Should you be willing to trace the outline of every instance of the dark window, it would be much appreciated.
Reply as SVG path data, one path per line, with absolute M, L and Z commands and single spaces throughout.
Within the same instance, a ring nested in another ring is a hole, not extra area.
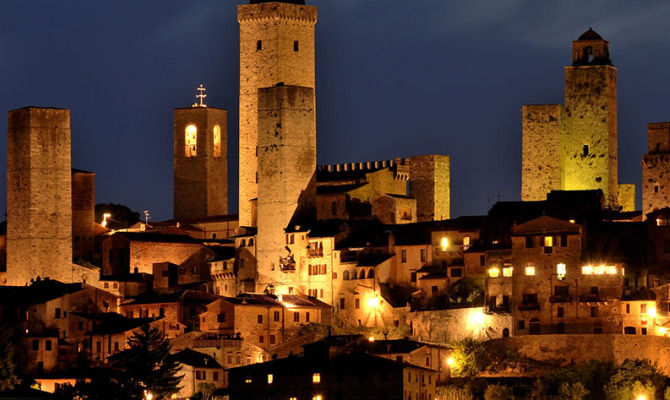
M 293 44 L 294 52 L 298 52 L 299 50 L 299 41 L 295 40 Z
M 115 352 L 119 352 L 119 342 L 115 342 L 114 345 Z
M 632 326 L 629 326 L 624 328 L 624 334 L 635 335 L 636 333 L 636 327 Z
M 529 333 L 532 335 L 539 335 L 541 332 L 541 327 L 539 319 L 535 318 L 534 318 L 530 320 L 529 327 Z
M 37 340 L 33 340 L 32 343 L 32 348 L 34 351 L 38 351 L 39 349 L 39 341 Z
M 280 312 L 278 311 L 274 311 L 273 316 L 275 322 L 280 321 Z
M 556 299 L 563 301 L 567 301 L 569 298 L 569 287 L 567 286 L 555 286 L 554 289 L 554 295 Z
M 160 317 L 164 317 L 165 315 L 165 310 L 162 306 L 160 309 L 159 307 L 159 315 Z
M 425 262 L 426 260 L 426 250 L 424 249 L 420 249 L 420 260 L 421 262 Z
M 565 325 L 563 322 L 559 322 L 556 326 L 556 333 L 560 334 L 564 334 L 565 332 Z
M 45 350 L 47 351 L 51 351 L 52 349 L 52 344 L 51 340 L 46 340 L 45 343 Z
M 337 203 L 336 201 L 332 201 L 331 204 L 331 212 L 332 216 L 336 216 L 337 214 Z
M 360 309 L 360 300 L 361 299 L 357 298 L 355 300 L 355 309 Z
M 259 343 L 264 343 L 264 337 L 265 336 L 261 335 L 259 337 Z
M 406 263 L 407 261 L 407 251 L 408 250 L 405 249 L 401 250 L 401 261 L 402 263 Z
M 299 322 L 300 320 L 300 316 L 299 312 L 294 312 L 293 316 L 294 318 L 294 322 Z
M 262 49 L 262 40 L 258 40 L 257 43 L 256 47 L 257 51 L 263 50 Z
M 521 330 L 525 329 L 525 322 L 524 320 L 520 320 L 519 322 L 518 320 L 518 329 Z
M 450 272 L 450 276 L 453 277 L 462 277 L 463 275 L 463 269 L 461 268 L 452 268 Z
M 432 294 L 434 295 L 438 293 L 438 286 L 432 286 L 431 289 Z
M 340 298 L 340 303 L 339 307 L 341 310 L 345 309 L 345 300 L 344 298 Z
M 595 334 L 602 334 L 602 327 L 600 323 L 599 322 L 595 322 L 597 323 L 594 323 L 593 332 Z
M 630 304 L 626 304 L 626 314 L 630 314 Z
M 599 293 L 598 287 L 590 287 L 590 295 L 594 297 L 598 297 L 598 291 Z
M 364 269 L 361 269 L 359 275 L 359 279 L 364 279 L 366 278 L 365 271 Z
M 417 280 L 417 273 L 414 271 L 410 273 L 410 281 L 412 282 L 416 282 Z
M 56 319 L 60 319 L 61 317 L 61 309 L 59 308 L 55 308 L 55 317 Z
M 557 307 L 557 317 L 559 318 L 563 318 L 565 314 L 564 311 L 564 307 Z
M 263 322 L 263 317 L 262 315 L 258 315 L 257 318 L 259 324 L 262 324 Z
M 583 145 L 583 156 L 588 156 L 589 154 L 589 146 L 587 145 Z
M 226 318 L 225 313 L 221 313 L 217 315 L 217 322 L 221 323 L 225 322 Z
M 596 307 L 590 307 L 590 315 L 593 319 L 594 318 L 598 316 L 598 308 Z
M 308 312 L 306 312 L 305 317 L 305 322 L 310 322 L 310 313 Z
M 538 303 L 538 299 L 537 294 L 523 294 L 522 303 L 525 305 L 533 304 L 537 304 Z
M 213 379 L 214 381 L 218 381 L 219 378 L 218 377 L 219 375 L 217 371 L 214 371 L 213 374 Z
M 657 193 L 659 192 L 659 185 L 657 184 L 655 185 L 654 186 L 654 192 Z
M 480 266 L 485 266 L 486 264 L 486 259 L 485 255 L 480 255 Z
M 560 238 L 560 247 L 567 247 L 568 245 L 568 239 L 567 235 L 561 235 Z
M 534 247 L 533 238 L 532 236 L 527 236 L 526 239 L 526 248 L 532 248 Z
M 509 330 L 508 328 L 504 328 L 502 332 L 503 339 L 504 338 L 505 338 L 509 337 Z
M 276 339 L 275 336 L 276 335 L 271 335 L 270 334 L 269 339 L 270 344 L 275 344 Z
M 165 269 L 161 271 L 161 276 L 164 277 L 168 277 L 169 274 L 167 273 L 170 272 L 166 269 Z
M 343 271 L 343 278 L 341 279 L 345 280 L 349 280 L 350 279 L 349 275 L 349 271 L 348 270 L 344 270 L 346 271 Z

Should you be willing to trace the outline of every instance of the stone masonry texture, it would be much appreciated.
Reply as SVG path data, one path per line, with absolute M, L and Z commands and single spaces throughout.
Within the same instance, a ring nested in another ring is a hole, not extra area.
M 24 285 L 37 276 L 72 282 L 72 221 L 70 111 L 65 109 L 50 109 L 29 107 L 10 111 L 8 128 L 7 203 L 7 263 L 8 285 Z
M 523 105 L 522 110 L 522 190 L 521 197 L 522 201 L 540 201 L 546 199 L 546 194 L 553 190 L 561 190 L 561 151 L 562 105 Z
M 410 190 L 410 196 L 416 200 L 417 218 L 418 222 L 450 219 L 450 161 L 449 156 L 443 155 L 422 155 L 409 158 L 410 172 L 410 178 L 409 182 Z
M 238 6 L 238 21 L 240 25 L 240 87 L 239 110 L 239 219 L 240 226 L 255 226 L 251 201 L 258 197 L 257 159 L 258 131 L 258 90 L 281 83 L 315 89 L 315 57 L 314 28 L 317 21 L 317 7 L 285 3 L 261 3 Z
M 227 111 L 222 109 L 207 107 L 188 107 L 174 110 L 174 219 L 192 219 L 227 214 L 228 209 L 227 164 Z M 196 156 L 186 157 L 185 132 L 188 125 L 194 125 L 196 129 Z M 220 129 L 220 144 L 219 152 L 215 155 L 214 142 L 214 129 Z
M 94 251 L 95 223 L 95 173 L 86 171 L 72 170 L 72 225 L 73 247 L 73 260 L 81 258 L 91 259 Z
M 645 216 L 652 211 L 670 206 L 670 122 L 648 123 L 648 152 L 643 156 L 642 163 L 642 209 Z

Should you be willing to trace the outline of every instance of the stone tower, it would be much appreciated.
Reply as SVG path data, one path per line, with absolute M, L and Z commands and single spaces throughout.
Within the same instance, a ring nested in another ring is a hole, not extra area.
M 565 105 L 523 105 L 522 110 L 522 201 L 544 200 L 550 190 L 585 190 L 602 189 L 608 207 L 615 208 L 620 204 L 618 196 L 619 189 L 617 167 L 617 117 L 616 68 L 612 66 L 609 54 L 609 43 L 590 28 L 572 44 L 572 65 L 565 67 Z M 626 185 L 626 199 L 630 197 L 631 187 Z
M 240 87 L 239 112 L 239 226 L 256 226 L 254 208 L 258 193 L 257 158 L 258 134 L 258 90 L 282 83 L 288 86 L 300 86 L 315 89 L 315 57 L 314 28 L 317 21 L 317 8 L 312 6 L 306 6 L 304 0 L 291 0 L 275 1 L 251 0 L 249 5 L 238 5 L 238 21 L 240 25 Z
M 94 251 L 95 223 L 95 173 L 81 170 L 73 169 L 71 177 L 72 181 L 72 225 L 73 247 L 73 258 L 75 261 L 81 258 L 90 260 L 93 256 Z
M 28 107 L 9 112 L 7 166 L 7 276 L 9 285 L 24 285 L 37 276 L 71 283 L 74 279 L 72 257 L 72 224 L 70 111 L 65 109 L 40 108 Z
M 449 156 L 443 155 L 422 155 L 418 156 L 409 157 L 409 163 L 410 173 L 409 186 L 410 196 L 416 200 L 417 214 L 417 220 L 420 222 L 426 221 L 443 220 L 450 218 L 450 161 Z
M 174 144 L 173 163 L 174 173 L 174 203 L 174 219 L 188 219 L 227 214 L 228 191 L 227 186 L 227 110 L 217 108 L 196 106 L 187 108 L 174 109 Z
M 648 123 L 648 152 L 643 156 L 642 163 L 642 204 L 643 216 L 655 210 L 667 207 L 670 207 L 670 122 Z
M 285 229 L 304 200 L 315 199 L 316 193 L 313 182 L 316 166 L 316 133 L 314 107 L 314 93 L 312 88 L 291 86 L 277 86 L 259 90 L 258 115 L 258 172 L 259 178 L 258 203 L 257 258 L 258 271 L 257 290 L 262 290 L 270 283 L 279 286 L 291 278 L 287 275 L 296 271 L 284 271 L 279 258 L 292 256 L 287 253 Z

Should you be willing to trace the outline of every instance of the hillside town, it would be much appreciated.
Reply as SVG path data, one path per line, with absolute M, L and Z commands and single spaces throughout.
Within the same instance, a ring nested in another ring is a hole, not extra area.
M 521 110 L 521 201 L 499 201 L 480 215 L 450 216 L 450 161 L 458 154 L 402 154 L 391 160 L 360 160 L 320 166 L 316 154 L 315 40 L 317 9 L 301 0 L 252 0 L 236 6 L 240 31 L 239 182 L 228 182 L 228 112 L 207 104 L 205 86 L 196 89 L 193 105 L 174 105 L 173 218 L 159 222 L 120 205 L 95 203 L 96 173 L 77 169 L 71 164 L 71 130 L 69 109 L 29 107 L 8 111 L 7 222 L 0 243 L 0 320 L 0 387 L 14 398 L 145 399 L 395 399 L 399 400 L 545 398 L 667 398 L 666 380 L 670 373 L 670 122 L 648 123 L 648 152 L 641 158 L 641 209 L 635 208 L 636 186 L 618 181 L 617 74 L 606 40 L 590 28 L 572 42 L 572 60 L 566 60 L 564 104 L 518 105 Z M 582 365 L 597 365 L 609 371 L 606 389 L 578 382 Z M 611 379 L 633 362 L 652 371 L 630 381 Z M 229 213 L 229 184 L 239 186 L 238 214 Z M 150 382 L 147 377 L 161 369 L 161 379 Z M 132 385 L 123 383 L 122 374 L 135 376 Z

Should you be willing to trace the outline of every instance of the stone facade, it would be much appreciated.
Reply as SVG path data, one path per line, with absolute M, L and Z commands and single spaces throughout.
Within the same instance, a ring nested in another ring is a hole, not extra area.
M 650 212 L 670 206 L 670 122 L 648 123 L 648 152 L 643 156 L 642 163 L 642 204 L 643 216 L 646 216 Z
M 73 247 L 73 259 L 76 260 L 80 258 L 90 259 L 94 256 L 95 238 L 95 173 L 78 170 L 72 170 L 72 225 Z
M 609 57 L 609 43 L 590 29 L 573 43 L 573 65 L 565 67 L 565 105 L 536 105 L 523 107 L 522 200 L 543 200 L 550 190 L 586 190 L 601 189 L 604 193 L 606 205 L 612 208 L 618 207 L 617 118 L 616 68 L 612 66 Z
M 411 324 L 413 337 L 420 341 L 450 343 L 468 338 L 483 340 L 496 339 L 509 336 L 512 330 L 512 317 L 508 314 L 485 313 L 481 306 L 471 308 L 465 308 L 441 310 L 421 311 L 408 313 L 408 324 Z
M 418 156 L 409 157 L 410 175 L 410 196 L 416 200 L 417 218 L 418 222 L 450 219 L 450 161 L 449 156 L 443 155 L 423 155 Z
M 623 212 L 628 212 L 635 211 L 636 209 L 635 205 L 636 189 L 634 184 L 619 184 L 618 189 L 618 201 L 617 203 Z
M 277 86 L 259 90 L 258 115 L 258 229 L 256 251 L 258 270 L 257 287 L 262 288 L 271 283 L 283 280 L 284 276 L 280 262 L 280 257 L 287 257 L 285 229 L 299 208 L 311 201 L 315 203 L 316 195 L 314 181 L 316 163 L 316 133 L 314 111 L 314 97 L 312 88 L 288 86 Z
M 208 107 L 191 107 L 174 110 L 174 216 L 176 220 L 208 217 L 227 214 L 228 197 L 227 176 L 227 110 Z
M 29 108 L 9 111 L 7 185 L 7 267 L 8 283 L 12 285 L 23 285 L 38 276 L 69 282 L 75 281 L 72 260 L 72 195 L 70 141 L 70 111 L 65 109 Z
M 240 226 L 256 226 L 252 214 L 252 200 L 258 197 L 259 180 L 257 176 L 258 168 L 257 154 L 259 121 L 258 89 L 274 86 L 279 83 L 295 86 L 300 86 L 312 89 L 312 109 L 314 104 L 315 72 L 315 53 L 314 28 L 317 21 L 317 7 L 279 2 L 238 5 L 238 21 L 240 25 L 240 86 L 239 109 L 239 204 Z

